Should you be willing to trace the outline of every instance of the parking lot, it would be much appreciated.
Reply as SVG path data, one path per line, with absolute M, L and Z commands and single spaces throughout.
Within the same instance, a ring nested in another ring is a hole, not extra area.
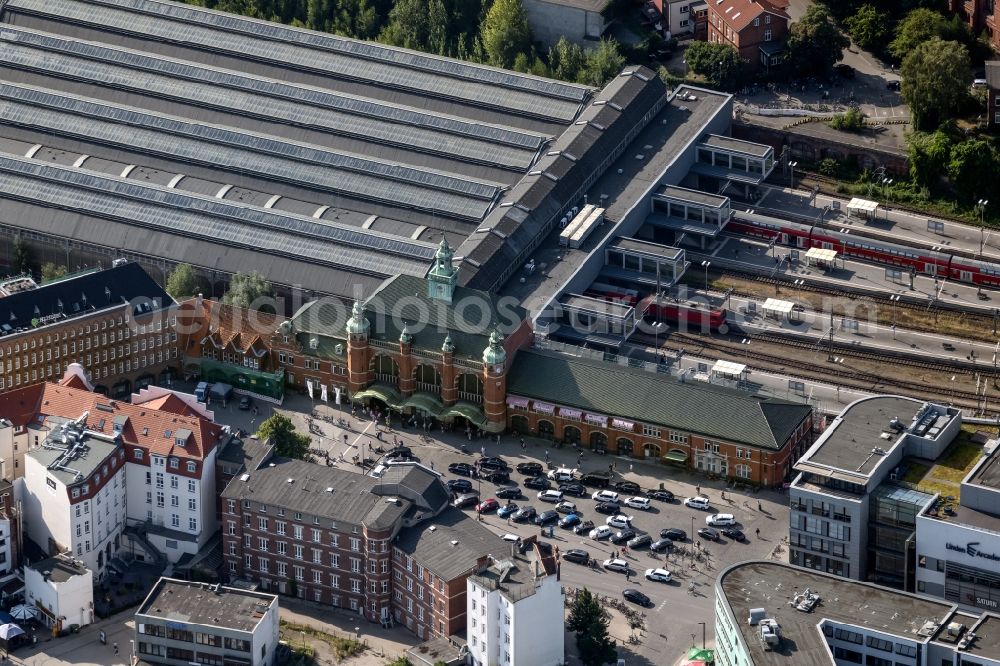
M 721 480 L 713 481 L 687 470 L 584 451 L 581 459 L 572 447 L 554 448 L 551 442 L 527 438 L 524 449 L 515 437 L 468 439 L 464 432 L 447 432 L 395 425 L 378 440 L 375 425 L 351 415 L 348 410 L 293 394 L 279 409 L 259 402 L 260 413 L 256 417 L 233 406 L 216 409 L 216 420 L 249 430 L 276 409 L 290 416 L 301 432 L 309 432 L 308 420 L 312 422 L 314 447 L 329 451 L 331 464 L 359 472 L 361 468 L 350 461 L 354 455 L 373 458 L 373 448 L 390 449 L 394 440 L 410 447 L 421 462 L 443 474 L 445 480 L 466 478 L 482 500 L 495 497 L 498 485 L 482 479 L 447 472 L 450 463 L 461 462 L 472 464 L 482 455 L 499 456 L 511 467 L 511 477 L 525 496 L 513 501 L 543 511 L 556 506 L 537 500 L 537 490 L 522 487 L 526 476 L 514 470 L 518 463 L 538 462 L 546 469 L 546 453 L 552 465 L 576 468 L 583 472 L 612 472 L 612 482 L 633 481 L 643 490 L 659 489 L 661 484 L 678 498 L 670 502 L 651 500 L 649 511 L 625 507 L 623 513 L 632 517 L 632 527 L 659 540 L 660 529 L 678 528 L 687 532 L 687 540 L 677 542 L 677 551 L 654 556 L 646 548 L 624 555 L 632 574 L 627 582 L 625 574 L 563 561 L 560 574 L 565 589 L 586 587 L 597 594 L 621 601 L 624 588 L 638 589 L 653 600 L 649 608 L 634 607 L 647 615 L 638 645 L 627 642 L 631 632 L 618 611 L 612 610 L 612 632 L 630 664 L 670 664 L 702 637 L 701 622 L 705 622 L 709 647 L 713 642 L 713 581 L 719 571 L 740 560 L 788 556 L 782 537 L 787 534 L 788 509 L 786 496 L 766 491 L 755 493 L 730 488 Z M 571 549 L 584 549 L 590 558 L 604 562 L 621 546 L 555 526 L 553 536 L 539 537 L 563 553 Z M 690 537 L 713 511 L 733 514 L 747 541 L 737 543 L 723 536 L 717 543 Z M 541 530 L 533 524 L 509 522 L 492 511 L 482 516 L 484 525 L 500 534 L 539 535 Z M 588 487 L 585 498 L 566 497 L 576 504 L 582 519 L 603 525 L 609 516 L 595 512 L 596 502 L 589 496 L 598 488 Z M 685 507 L 680 500 L 699 493 L 710 498 L 712 512 Z M 644 580 L 644 570 L 661 567 L 670 571 L 673 579 L 669 584 Z M 567 642 L 568 663 L 575 663 L 573 640 Z M 373 624 L 362 630 L 376 636 L 382 630 Z M 338 417 L 347 420 L 349 427 L 337 425 Z M 474 505 L 463 509 L 476 516 Z M 622 500 L 631 495 L 620 492 Z

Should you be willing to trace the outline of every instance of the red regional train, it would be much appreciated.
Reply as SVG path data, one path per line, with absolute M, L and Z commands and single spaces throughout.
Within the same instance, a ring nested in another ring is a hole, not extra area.
M 635 308 L 638 301 L 638 290 L 620 287 L 598 282 L 594 282 L 583 294 L 584 296 L 624 304 Z
M 792 222 L 750 213 L 736 213 L 726 226 L 727 231 L 805 250 L 816 247 L 835 250 L 841 255 L 889 266 L 898 266 L 906 270 L 959 282 L 969 283 L 984 286 L 1000 286 L 1000 264 L 977 260 L 944 252 L 896 244 L 876 239 L 844 234 L 830 227 L 818 227 L 814 224 Z
M 726 321 L 727 311 L 724 307 L 712 308 L 706 304 L 689 301 L 676 302 L 668 298 L 661 298 L 658 304 L 654 295 L 650 295 L 640 301 L 637 310 L 642 313 L 644 320 L 648 322 L 657 321 L 671 322 L 678 326 L 684 325 L 689 330 L 704 330 L 708 328 L 724 335 L 730 331 Z

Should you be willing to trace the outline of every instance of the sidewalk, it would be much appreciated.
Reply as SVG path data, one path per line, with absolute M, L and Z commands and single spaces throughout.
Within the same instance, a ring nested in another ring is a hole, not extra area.
M 57 639 L 39 639 L 38 643 L 30 649 L 21 649 L 10 655 L 10 663 L 31 666 L 126 666 L 129 660 L 131 645 L 130 641 L 134 639 L 134 622 L 132 612 L 126 611 L 83 628 L 79 634 Z M 102 645 L 99 640 L 99 632 L 102 628 L 107 633 L 107 645 Z M 116 642 L 119 649 L 118 657 L 114 655 L 113 646 Z

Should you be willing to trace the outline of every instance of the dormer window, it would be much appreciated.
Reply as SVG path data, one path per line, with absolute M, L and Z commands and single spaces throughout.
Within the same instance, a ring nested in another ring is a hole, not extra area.
M 187 471 L 190 473 L 195 473 L 197 470 L 197 464 L 193 461 L 188 461 L 187 466 Z
M 171 457 L 169 460 L 169 465 L 171 469 L 177 469 L 179 466 L 179 461 L 176 457 Z

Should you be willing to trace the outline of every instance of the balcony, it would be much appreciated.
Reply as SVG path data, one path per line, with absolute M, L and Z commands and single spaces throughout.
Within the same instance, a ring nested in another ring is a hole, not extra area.
M 481 404 L 483 401 L 483 396 L 480 394 L 472 393 L 463 391 L 459 391 L 458 394 L 459 400 L 470 402 L 476 404 Z

